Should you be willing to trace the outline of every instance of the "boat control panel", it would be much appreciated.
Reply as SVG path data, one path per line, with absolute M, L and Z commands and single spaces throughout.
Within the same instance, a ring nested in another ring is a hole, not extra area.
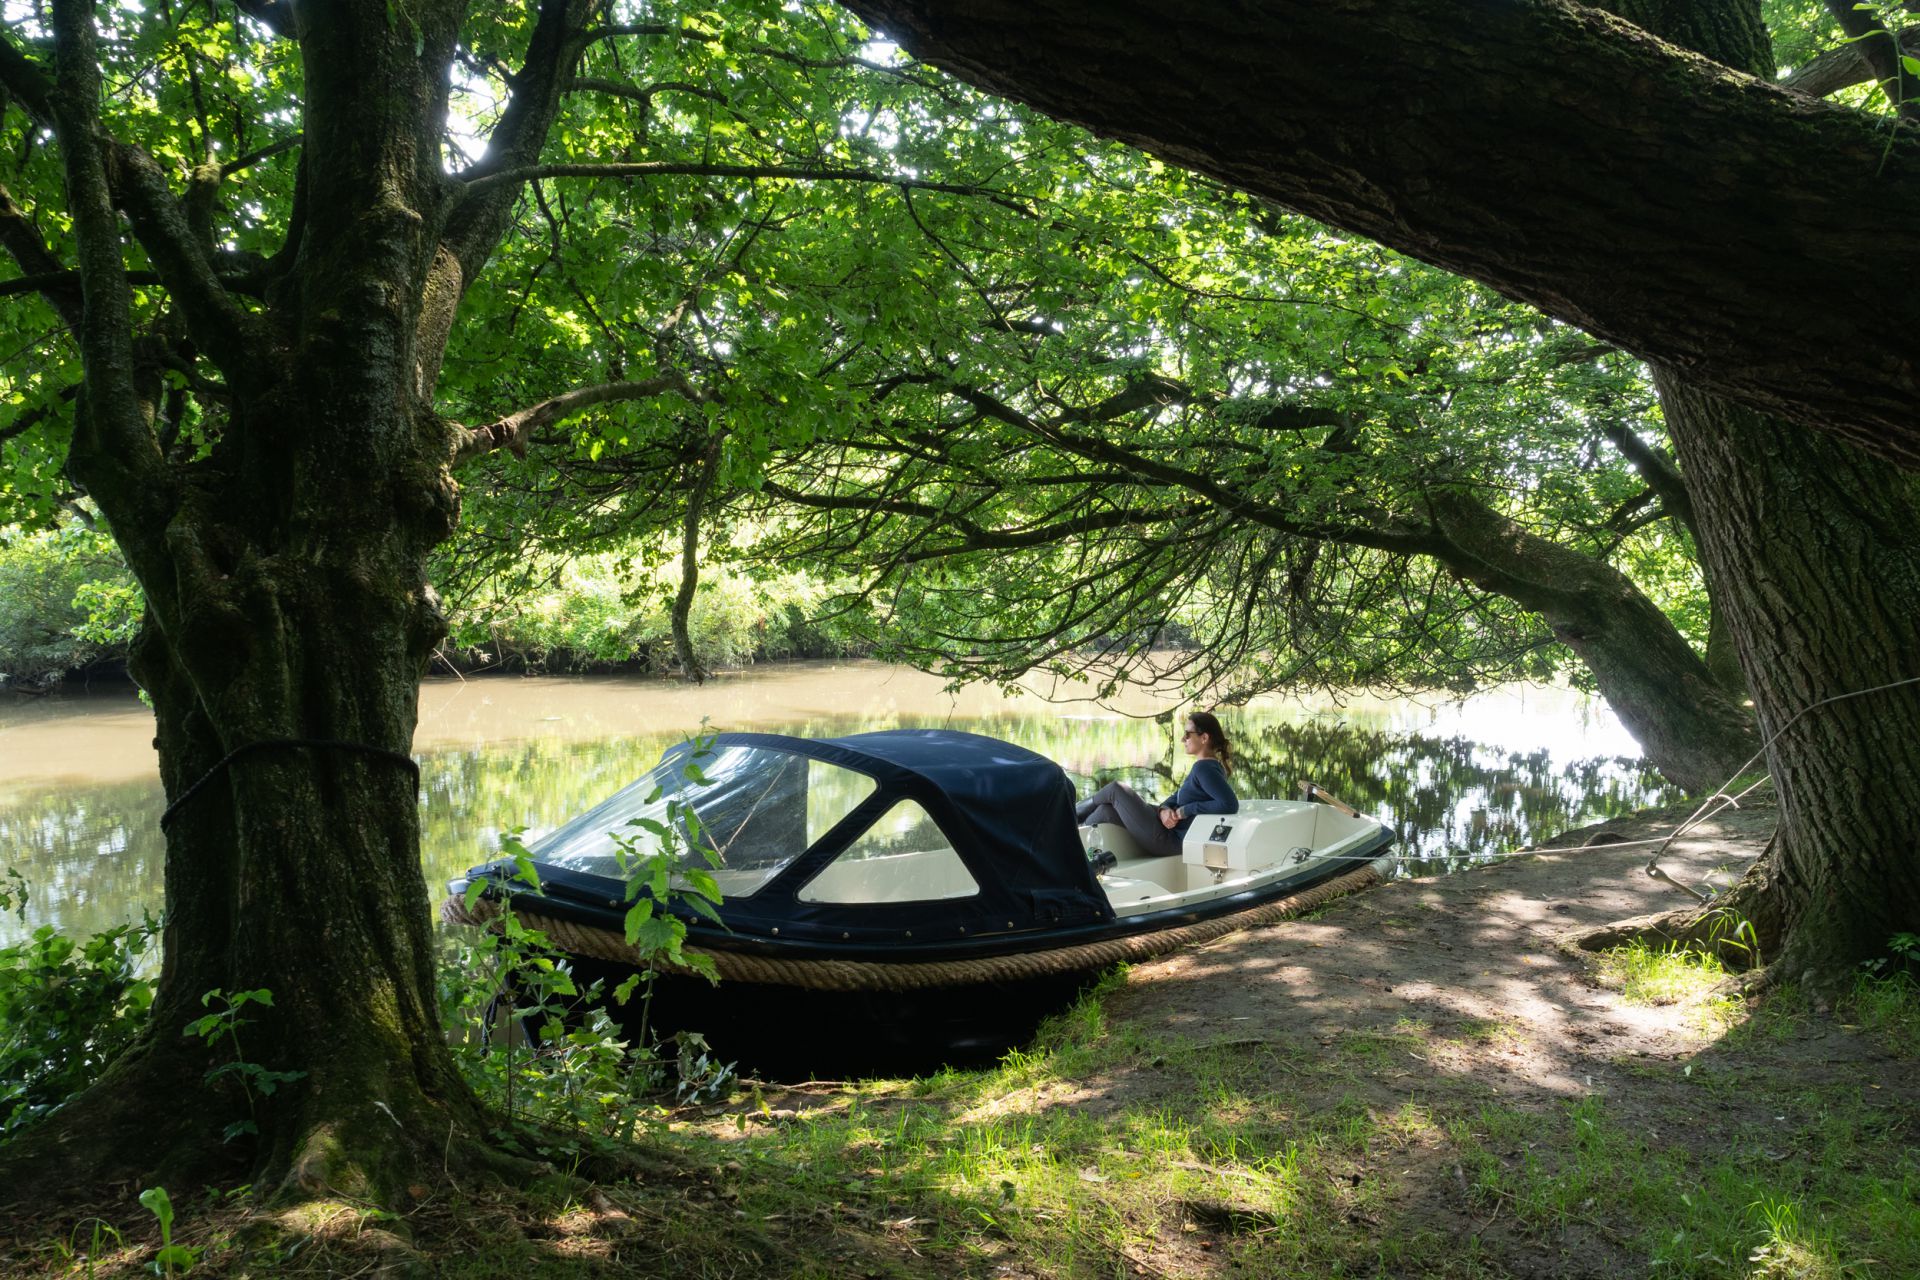
M 1184 839 L 1182 855 L 1184 862 L 1218 872 L 1247 872 L 1285 865 L 1290 861 L 1304 861 L 1316 848 L 1340 840 L 1346 832 L 1334 830 L 1329 818 L 1353 824 L 1356 830 L 1363 825 L 1320 804 L 1304 801 L 1278 800 L 1245 800 L 1237 813 L 1195 822 Z

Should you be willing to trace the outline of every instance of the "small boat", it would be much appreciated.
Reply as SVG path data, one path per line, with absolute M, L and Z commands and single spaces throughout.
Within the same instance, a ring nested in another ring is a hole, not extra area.
M 1059 764 L 1028 750 L 985 736 L 948 730 L 895 730 L 816 740 L 762 733 L 722 733 L 672 747 L 650 773 L 527 847 L 538 875 L 537 891 L 507 858 L 476 867 L 452 883 L 442 915 L 455 923 L 482 924 L 504 904 L 593 972 L 620 976 L 643 959 L 624 936 L 624 920 L 645 880 L 635 867 L 665 851 L 687 885 L 708 875 L 720 898 L 709 918 L 678 894 L 670 906 L 686 925 L 686 949 L 708 956 L 724 981 L 719 990 L 685 997 L 708 1018 L 763 997 L 748 1025 L 792 1003 L 795 988 L 857 997 L 849 1010 L 873 1026 L 896 1025 L 901 1007 L 946 1019 L 944 1059 L 973 1033 L 984 1053 L 1006 1047 L 990 1028 L 1019 1004 L 1016 989 L 1054 1005 L 1100 970 L 1304 910 L 1378 879 L 1390 829 L 1341 805 L 1304 800 L 1245 800 L 1236 814 L 1197 817 L 1178 857 L 1148 856 L 1117 826 L 1077 828 L 1074 785 Z M 930 1034 L 915 1015 L 903 1039 L 925 1045 Z M 870 997 L 885 993 L 908 997 L 879 1007 Z

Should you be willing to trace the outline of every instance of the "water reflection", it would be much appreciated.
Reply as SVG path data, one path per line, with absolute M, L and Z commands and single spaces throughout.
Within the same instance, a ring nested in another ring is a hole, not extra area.
M 1442 733 L 1408 731 L 1407 704 L 1355 704 L 1332 714 L 1293 705 L 1257 706 L 1229 717 L 1237 748 L 1236 786 L 1246 796 L 1291 796 L 1302 778 L 1318 782 L 1356 807 L 1392 822 L 1414 875 L 1457 869 L 1505 849 L 1533 843 L 1569 826 L 1679 797 L 1629 758 L 1568 752 L 1567 745 L 1617 742 L 1617 730 L 1604 718 L 1585 736 L 1568 717 L 1592 712 L 1574 699 L 1541 705 L 1538 694 L 1524 724 L 1503 717 L 1497 748 Z M 163 802 L 156 780 L 29 786 L 0 793 L 0 860 L 21 870 L 35 888 L 25 919 L 0 918 L 0 942 L 47 923 L 84 935 L 160 908 L 163 842 L 157 826 Z M 618 734 L 610 723 L 595 736 L 540 737 L 421 752 L 425 873 L 434 886 L 491 855 L 501 830 L 518 825 L 538 835 L 612 793 L 652 765 L 682 732 Z M 1037 750 L 1089 780 L 1122 773 L 1148 794 L 1171 791 L 1173 750 L 1167 727 L 1147 720 L 1083 713 L 1036 702 L 957 705 L 941 696 L 904 708 L 897 697 L 872 706 L 873 671 L 842 669 L 848 692 L 837 711 L 791 709 L 784 719 L 756 713 L 752 728 L 810 736 L 886 727 L 943 727 L 987 733 Z M 499 682 L 489 699 L 535 699 L 541 693 L 517 682 Z M 514 719 L 520 733 L 541 722 L 541 706 L 525 705 Z M 1556 742 L 1555 750 L 1515 748 L 1532 731 L 1531 742 Z M 32 749 L 17 736 L 8 746 Z

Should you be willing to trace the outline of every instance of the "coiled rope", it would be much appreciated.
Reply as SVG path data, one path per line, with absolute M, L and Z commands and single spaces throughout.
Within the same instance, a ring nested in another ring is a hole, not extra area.
M 769 957 L 713 948 L 696 949 L 710 959 L 723 980 L 828 991 L 914 991 L 1001 981 L 1015 981 L 1101 969 L 1122 962 L 1138 962 L 1243 929 L 1286 919 L 1381 882 L 1379 870 L 1370 865 L 1348 872 L 1292 896 L 1194 924 L 1101 941 L 1000 956 L 936 961 L 883 962 Z M 516 916 L 563 951 L 664 972 L 691 972 L 629 945 L 621 932 L 541 914 L 536 906 L 514 906 Z M 482 898 L 469 908 L 463 897 L 451 896 L 442 903 L 441 917 L 453 925 L 484 925 L 502 913 L 500 901 Z

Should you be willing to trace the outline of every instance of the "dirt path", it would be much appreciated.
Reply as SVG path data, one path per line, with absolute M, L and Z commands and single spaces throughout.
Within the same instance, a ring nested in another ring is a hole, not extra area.
M 1137 967 L 1127 987 L 1108 1001 L 1112 1018 L 1207 1041 L 1249 1037 L 1310 1044 L 1366 1034 L 1403 1034 L 1416 1023 L 1438 1038 L 1461 1041 L 1447 1056 L 1447 1075 L 1509 1098 L 1614 1091 L 1621 1059 L 1696 1052 L 1711 1035 L 1687 1009 L 1631 1005 L 1594 979 L 1592 963 L 1562 951 L 1567 935 L 1622 918 L 1688 904 L 1682 892 L 1645 875 L 1647 847 L 1618 848 L 1602 843 L 1436 878 L 1396 881 L 1334 904 L 1315 918 L 1252 931 Z M 1681 883 L 1726 885 L 1758 856 L 1774 826 L 1771 810 L 1732 811 L 1695 829 L 1662 854 L 1662 866 Z M 1575 846 L 1596 836 L 1629 842 L 1668 834 L 1678 817 L 1638 815 L 1564 836 L 1559 843 Z
M 1314 917 L 1248 932 L 1138 967 L 1105 1004 L 1109 1023 L 1141 1038 L 1271 1054 L 1287 1111 L 1301 1121 L 1346 1110 L 1422 1116 L 1396 1140 L 1369 1146 L 1350 1177 L 1386 1170 L 1392 1190 L 1348 1226 L 1455 1240 L 1475 1262 L 1462 1275 L 1613 1277 L 1647 1274 L 1649 1240 L 1720 1231 L 1718 1242 L 1674 1248 L 1662 1262 L 1690 1275 L 1824 1275 L 1822 1259 L 1787 1255 L 1793 1243 L 1728 1248 L 1760 1210 L 1742 1202 L 1702 1215 L 1688 1195 L 1689 1179 L 1733 1159 L 1788 1202 L 1830 1195 L 1800 1177 L 1810 1161 L 1873 1162 L 1920 1126 L 1920 1078 L 1883 1040 L 1802 1004 L 1757 1030 L 1736 998 L 1703 996 L 1662 1004 L 1628 1001 L 1591 958 L 1563 946 L 1570 934 L 1611 921 L 1686 904 L 1682 892 L 1645 876 L 1646 849 L 1601 845 L 1519 859 L 1447 877 L 1394 882 L 1336 903 Z M 1731 883 L 1762 850 L 1775 825 L 1772 811 L 1733 811 L 1675 843 L 1661 864 L 1685 884 Z M 1052 1098 L 1099 1116 L 1178 1104 L 1179 1080 L 1151 1060 L 1131 1063 Z M 1576 846 L 1600 833 L 1624 841 L 1666 835 L 1685 811 L 1638 815 L 1561 838 Z M 1176 1236 L 1155 1255 L 1165 1274 L 1220 1275 L 1215 1254 L 1196 1253 Z M 1560 1188 L 1580 1186 L 1583 1164 L 1601 1174 L 1567 1203 L 1542 1205 Z M 1863 1133 L 1894 1136 L 1893 1146 L 1844 1146 Z M 1581 1115 L 1606 1133 L 1581 1151 Z M 1442 1274 L 1431 1258 L 1390 1274 Z M 1641 1170 L 1657 1164 L 1668 1173 L 1643 1181 Z

